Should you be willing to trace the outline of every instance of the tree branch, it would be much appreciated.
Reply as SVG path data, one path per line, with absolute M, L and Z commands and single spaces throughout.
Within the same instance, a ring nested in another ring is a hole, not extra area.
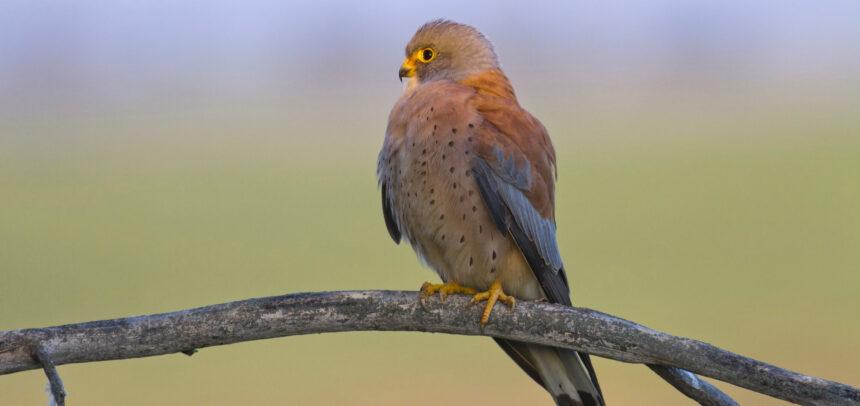
M 239 301 L 168 313 L 51 327 L 0 332 L 0 375 L 43 367 L 31 354 L 32 345 L 45 349 L 46 355 L 55 365 L 150 356 L 181 352 L 187 353 L 199 348 L 276 337 L 329 332 L 360 331 L 418 331 L 470 335 L 484 335 L 578 350 L 619 361 L 680 368 L 788 401 L 809 405 L 856 405 L 860 400 L 860 390 L 851 386 L 800 374 L 723 350 L 699 341 L 668 335 L 620 318 L 584 308 L 572 308 L 544 303 L 520 302 L 514 311 L 498 307 L 483 331 L 477 322 L 480 309 L 467 305 L 469 299 L 454 295 L 442 304 L 437 297 L 420 301 L 416 292 L 384 291 L 354 291 L 345 292 L 304 293 Z M 670 370 L 663 377 L 677 387 L 687 387 L 704 382 L 695 377 L 683 380 L 683 373 Z M 707 405 L 701 396 L 713 395 L 713 391 L 705 390 L 683 392 Z
M 33 356 L 36 362 L 38 362 L 42 367 L 48 379 L 49 383 L 50 392 L 52 396 L 52 405 L 60 406 L 64 406 L 66 394 L 62 380 L 59 375 L 54 364 L 44 347 L 40 345 L 35 350 Z
M 661 377 L 682 393 L 704 406 L 738 406 L 737 402 L 711 384 L 701 379 L 694 374 L 683 369 L 660 365 L 650 364 L 648 366 Z

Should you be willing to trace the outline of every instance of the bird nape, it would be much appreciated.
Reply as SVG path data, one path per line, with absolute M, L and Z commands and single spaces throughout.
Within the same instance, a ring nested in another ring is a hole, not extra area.
M 399 70 L 400 79 L 407 78 L 409 83 L 391 111 L 383 145 L 379 155 L 377 173 L 382 190 L 383 210 L 389 233 L 395 241 L 407 240 L 419 257 L 437 273 L 444 283 L 422 285 L 422 295 L 472 294 L 474 302 L 487 302 L 479 323 L 488 324 L 496 301 L 514 306 L 516 299 L 539 300 L 570 305 L 569 287 L 556 240 L 555 209 L 555 152 L 546 130 L 538 120 L 521 107 L 488 39 L 471 26 L 437 19 L 420 27 L 406 47 L 405 59 Z M 544 387 L 559 405 L 605 405 L 589 355 L 585 353 L 508 340 L 496 339 L 499 345 L 529 376 Z

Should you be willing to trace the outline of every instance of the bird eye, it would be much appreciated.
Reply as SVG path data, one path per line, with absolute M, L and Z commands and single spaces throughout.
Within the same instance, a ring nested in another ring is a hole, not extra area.
M 418 58 L 421 62 L 425 63 L 429 62 L 435 58 L 436 54 L 432 48 L 425 48 L 418 52 Z

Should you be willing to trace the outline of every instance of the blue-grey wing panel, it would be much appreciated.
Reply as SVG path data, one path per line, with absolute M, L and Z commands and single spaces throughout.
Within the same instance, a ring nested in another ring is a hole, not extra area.
M 392 211 L 392 207 L 390 199 L 388 197 L 388 185 L 384 181 L 381 186 L 382 203 L 384 218 L 387 229 L 391 237 L 397 245 L 400 243 L 402 235 L 398 225 L 395 219 L 394 213 Z
M 512 157 L 506 159 L 501 153 L 497 152 L 497 161 L 492 164 L 477 156 L 472 167 L 482 197 L 500 231 L 511 235 L 538 279 L 548 299 L 555 303 L 570 304 L 568 284 L 556 240 L 556 228 L 551 219 L 543 218 L 531 203 L 523 191 L 530 184 L 531 180 L 528 169 L 518 169 Z

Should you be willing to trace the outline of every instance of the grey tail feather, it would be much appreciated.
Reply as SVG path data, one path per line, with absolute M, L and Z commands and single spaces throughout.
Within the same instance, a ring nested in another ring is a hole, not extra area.
M 587 354 L 581 354 L 576 351 L 500 339 L 495 340 L 508 355 L 533 379 L 540 384 L 550 393 L 558 406 L 606 406 L 590 360 Z

